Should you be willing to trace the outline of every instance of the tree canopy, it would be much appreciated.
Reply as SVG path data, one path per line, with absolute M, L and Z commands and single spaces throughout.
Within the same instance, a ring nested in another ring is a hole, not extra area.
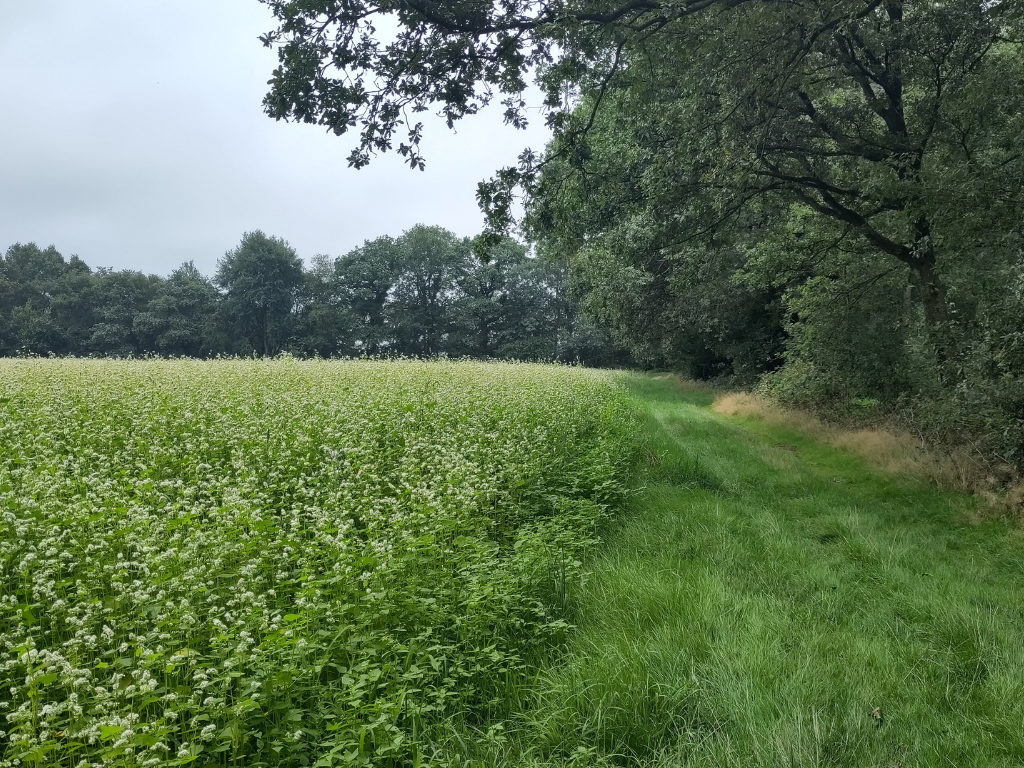
M 1019 45 L 1006 40 L 1006 19 L 985 3 L 877 3 L 859 9 L 856 3 L 749 4 L 724 16 L 699 18 L 624 66 L 620 87 L 605 99 L 605 111 L 593 124 L 583 152 L 563 157 L 557 138 L 542 183 L 534 188 L 534 226 L 575 237 L 624 226 L 642 209 L 661 244 L 683 245 L 757 230 L 755 220 L 776 219 L 772 229 L 758 229 L 760 265 L 779 276 L 806 268 L 807 260 L 856 249 L 882 257 L 878 268 L 860 276 L 867 282 L 901 265 L 909 269 L 936 347 L 945 356 L 952 341 L 941 333 L 951 314 L 943 271 L 981 247 L 996 248 L 1023 207 L 1024 162 L 1019 149 L 1024 97 L 1017 86 L 1024 74 Z M 600 198 L 602 222 L 572 214 L 580 195 Z M 783 248 L 777 241 L 787 230 L 795 243 Z M 591 102 L 577 110 L 591 115 Z
M 502 99 L 507 121 L 514 125 L 525 124 L 523 94 L 532 71 L 537 71 L 552 109 L 561 105 L 563 84 L 587 77 L 610 51 L 621 51 L 629 40 L 642 41 L 655 35 L 680 18 L 708 8 L 737 6 L 745 0 L 582 0 L 485 0 L 260 0 L 270 7 L 280 26 L 262 37 L 265 45 L 278 47 L 280 65 L 274 72 L 264 104 L 270 116 L 320 124 L 339 135 L 356 129 L 360 139 L 349 160 L 356 168 L 367 164 L 374 153 L 395 149 L 415 168 L 424 166 L 419 146 L 423 128 L 414 115 L 435 106 L 450 124 L 475 112 L 497 97 Z M 551 118 L 554 125 L 568 115 L 562 111 Z
M 1019 4 L 1005 0 L 958 0 L 940 4 L 916 0 L 803 0 L 785 4 L 760 0 L 464 0 L 260 0 L 270 7 L 279 25 L 261 39 L 278 50 L 279 58 L 264 105 L 271 117 L 321 124 L 336 134 L 359 133 L 349 163 L 360 168 L 377 152 L 395 150 L 421 169 L 424 161 L 420 148 L 423 127 L 416 115 L 434 107 L 451 124 L 498 98 L 504 104 L 506 121 L 518 127 L 526 122 L 522 95 L 532 74 L 542 89 L 559 150 L 568 158 L 586 152 L 585 139 L 608 92 L 616 89 L 643 90 L 646 79 L 638 74 L 646 65 L 653 73 L 667 62 L 716 65 L 705 95 L 712 96 L 721 84 L 736 84 L 742 73 L 757 70 L 751 86 L 777 90 L 778 112 L 762 100 L 746 119 L 779 132 L 798 121 L 797 151 L 806 155 L 807 123 L 839 146 L 838 152 L 907 154 L 943 118 L 933 109 L 935 89 L 960 86 L 980 55 L 999 39 L 1018 35 L 1022 14 Z M 542 162 L 533 152 L 524 152 L 520 167 L 503 169 L 480 187 L 479 198 L 498 230 L 508 224 L 512 194 L 520 183 L 529 186 Z M 871 127 L 866 134 L 837 133 L 828 121 L 846 109 L 845 122 Z M 843 104 L 823 104 L 820 94 L 839 85 L 847 95 Z M 780 184 L 803 178 L 804 171 L 782 162 Z M 820 196 L 847 188 L 825 189 L 807 189 L 815 203 L 840 211 Z M 571 92 L 590 94 L 589 109 L 577 110 Z M 864 213 L 832 194 L 848 219 Z M 770 143 L 777 160 L 785 160 L 789 144 Z M 807 79 L 823 57 L 824 65 L 812 88 Z M 917 173 L 908 158 L 902 170 L 905 180 Z M 795 75 L 806 99 L 793 92 Z M 895 253 L 906 243 L 886 243 Z
M 566 288 L 565 268 L 529 257 L 526 247 L 508 238 L 500 242 L 486 265 L 474 256 L 469 241 L 441 228 L 419 225 L 396 237 L 379 237 L 339 257 L 317 254 L 305 266 L 285 240 L 259 232 L 249 233 L 221 260 L 215 281 L 200 273 L 192 262 L 186 262 L 166 278 L 133 271 L 92 270 L 75 256 L 67 260 L 53 247 L 42 249 L 32 244 L 11 246 L 0 260 L 0 355 L 190 356 L 271 355 L 283 351 L 302 356 L 465 356 L 503 359 L 581 361 L 600 366 L 624 361 L 604 330 L 579 317 Z
M 226 254 L 218 263 L 216 282 L 226 293 L 226 308 L 232 319 L 263 355 L 275 354 L 281 347 L 288 334 L 288 323 L 302 280 L 302 262 L 287 241 L 255 231 L 244 234 L 240 245 Z
M 525 227 L 546 255 L 566 261 L 590 311 L 613 324 L 619 338 L 642 356 L 660 359 L 701 376 L 731 375 L 781 396 L 836 412 L 855 402 L 877 402 L 913 415 L 915 429 L 931 421 L 939 431 L 984 433 L 1002 457 L 1024 457 L 1024 357 L 1019 329 L 1024 281 L 1024 159 L 1019 140 L 1024 131 L 1024 60 L 1018 7 L 976 2 L 820 3 L 804 1 L 784 4 L 748 3 L 724 13 L 691 19 L 673 35 L 624 60 L 613 87 L 584 89 L 575 117 L 590 124 L 585 137 L 555 137 L 531 186 Z

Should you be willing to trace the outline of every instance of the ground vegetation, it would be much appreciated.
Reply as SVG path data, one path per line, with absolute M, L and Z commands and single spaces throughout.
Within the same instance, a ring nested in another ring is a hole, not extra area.
M 0 634 L 0 766 L 457 766 L 466 741 L 484 740 L 517 709 L 540 660 L 565 641 L 565 596 L 612 512 L 622 508 L 635 458 L 635 406 L 614 374 L 573 367 L 402 361 L 301 361 L 285 358 L 220 361 L 0 360 Z

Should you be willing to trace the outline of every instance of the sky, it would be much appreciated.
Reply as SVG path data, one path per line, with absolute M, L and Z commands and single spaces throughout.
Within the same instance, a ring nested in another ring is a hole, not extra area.
M 316 253 L 340 255 L 374 237 L 399 234 L 417 223 L 443 226 L 462 236 L 478 234 L 484 222 L 475 202 L 476 184 L 515 159 L 525 146 L 541 150 L 548 137 L 540 111 L 531 110 L 531 127 L 523 132 L 504 125 L 499 103 L 457 124 L 454 134 L 434 115 L 424 115 L 426 172 L 412 171 L 396 156 L 381 156 L 362 170 L 349 169 L 346 160 L 354 140 L 328 134 L 320 127 L 272 121 L 260 106 L 277 56 L 256 38 L 275 26 L 267 8 L 255 0 L 0 0 L 0 252 L 15 242 L 54 245 L 66 258 L 76 254 L 91 266 L 166 274 L 189 259 L 206 274 L 215 272 L 217 260 L 237 244 L 243 233 L 257 229 L 286 239 L 307 262 Z

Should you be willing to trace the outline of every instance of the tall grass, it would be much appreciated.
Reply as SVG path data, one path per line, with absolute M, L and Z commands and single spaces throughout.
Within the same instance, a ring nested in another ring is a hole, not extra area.
M 1016 526 L 995 520 L 975 524 L 977 500 L 965 494 L 943 493 L 925 480 L 880 472 L 854 453 L 835 450 L 790 427 L 720 416 L 711 409 L 714 393 L 679 389 L 672 380 L 636 377 L 632 389 L 648 406 L 644 428 L 648 486 L 590 566 L 582 587 L 573 596 L 578 625 L 564 652 L 541 669 L 530 708 L 519 721 L 520 752 L 493 759 L 494 764 L 739 768 L 1018 766 L 1024 761 L 1024 539 Z
M 761 396 L 739 392 L 718 395 L 714 404 L 714 411 L 732 416 L 741 416 L 799 432 L 839 449 L 857 454 L 872 466 L 886 473 L 927 479 L 941 489 L 972 492 L 985 499 L 991 511 L 1006 513 L 1019 517 L 1024 510 L 1024 484 L 1009 465 L 992 459 L 971 445 L 939 446 L 890 424 L 856 427 L 826 422 L 807 412 L 782 406 Z

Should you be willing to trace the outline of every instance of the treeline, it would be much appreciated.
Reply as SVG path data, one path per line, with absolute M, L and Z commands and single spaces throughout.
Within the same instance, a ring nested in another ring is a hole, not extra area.
M 616 57 L 615 80 L 582 88 L 582 102 L 549 148 L 528 206 L 526 226 L 542 253 L 567 262 L 586 309 L 612 326 L 618 339 L 644 361 L 687 371 L 691 376 L 729 381 L 829 416 L 897 422 L 937 441 L 973 447 L 996 479 L 1009 464 L 1024 470 L 1024 91 L 1024 20 L 1018 3 L 868 3 L 843 1 L 825 4 L 744 3 L 723 14 L 694 16 L 652 46 L 637 40 Z
M 508 238 L 490 251 L 487 261 L 475 257 L 470 241 L 440 228 L 420 225 L 395 238 L 380 237 L 340 257 L 314 256 L 307 268 L 287 241 L 258 232 L 246 233 L 239 244 L 219 261 L 216 274 L 210 279 L 188 261 L 165 278 L 130 270 L 92 269 L 75 255 L 66 259 L 52 246 L 13 244 L 0 261 L 0 355 L 115 356 L 162 356 L 271 355 L 286 351 L 300 356 L 447 356 L 580 362 L 597 366 L 624 362 L 604 331 L 582 319 L 567 294 L 565 268 L 530 257 L 525 247 Z

